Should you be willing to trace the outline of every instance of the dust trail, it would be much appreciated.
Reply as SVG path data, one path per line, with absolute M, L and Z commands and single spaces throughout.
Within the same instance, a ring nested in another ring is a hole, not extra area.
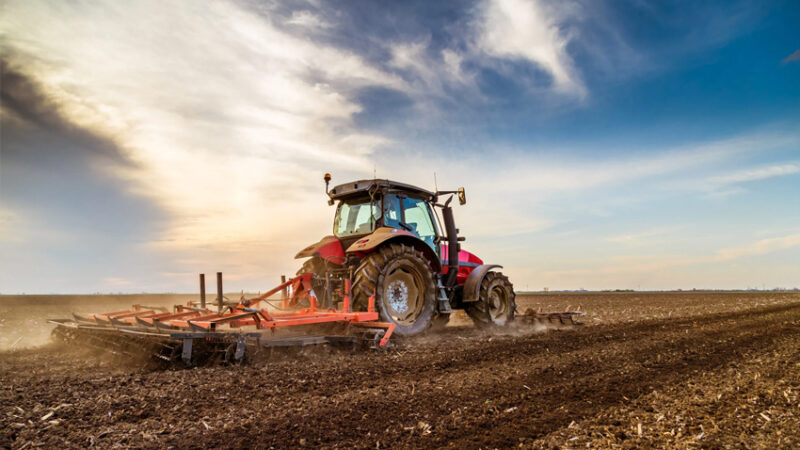
M 0 351 L 17 350 L 44 346 L 51 342 L 51 333 L 54 327 L 48 320 L 70 318 L 73 312 L 80 314 L 100 313 L 128 309 L 135 304 L 172 307 L 173 304 L 184 303 L 194 296 L 173 294 L 155 295 L 0 295 Z

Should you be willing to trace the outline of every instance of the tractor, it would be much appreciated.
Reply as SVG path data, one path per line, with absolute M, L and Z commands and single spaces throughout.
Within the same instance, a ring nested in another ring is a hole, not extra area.
M 313 294 L 323 308 L 332 308 L 339 293 L 351 279 L 353 310 L 365 311 L 372 296 L 381 320 L 395 325 L 395 334 L 403 336 L 415 335 L 447 323 L 454 309 L 464 309 L 478 327 L 506 326 L 514 320 L 516 304 L 513 286 L 507 277 L 497 270 L 503 266 L 484 263 L 479 257 L 461 248 L 462 238 L 455 223 L 451 202 L 455 195 L 462 206 L 467 202 L 464 187 L 454 191 L 431 191 L 412 185 L 384 179 L 359 180 L 330 187 L 331 174 L 324 174 L 325 188 L 329 205 L 336 205 L 332 234 L 298 252 L 295 259 L 307 258 L 297 275 L 310 274 Z

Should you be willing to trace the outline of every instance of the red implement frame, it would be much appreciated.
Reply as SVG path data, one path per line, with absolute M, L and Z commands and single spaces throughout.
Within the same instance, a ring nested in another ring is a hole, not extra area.
M 354 326 L 386 329 L 378 346 L 384 349 L 396 327 L 391 323 L 379 322 L 379 315 L 375 307 L 375 295 L 370 297 L 367 311 L 353 311 L 351 301 L 351 283 L 349 279 L 345 280 L 339 308 L 322 309 L 318 307 L 319 303 L 311 288 L 311 274 L 305 274 L 291 279 L 271 290 L 255 298 L 245 299 L 243 296 L 235 306 L 228 306 L 221 312 L 213 312 L 206 308 L 179 305 L 175 307 L 173 312 L 167 312 L 163 308 L 143 307 L 135 304 L 134 309 L 103 314 L 93 314 L 83 318 L 76 316 L 78 320 L 103 324 L 164 326 L 172 330 L 218 331 L 226 324 L 229 328 L 254 327 L 259 330 L 337 322 L 343 322 Z M 266 308 L 253 308 L 258 304 L 279 292 L 283 292 L 280 309 L 271 311 Z M 304 300 L 308 307 L 298 307 Z M 286 294 L 290 287 L 291 295 Z

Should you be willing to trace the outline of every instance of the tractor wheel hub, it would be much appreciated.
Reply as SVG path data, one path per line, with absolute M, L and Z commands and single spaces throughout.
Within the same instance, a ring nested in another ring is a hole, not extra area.
M 387 291 L 388 302 L 392 309 L 399 313 L 403 313 L 407 311 L 409 307 L 408 304 L 408 288 L 403 280 L 394 280 L 389 285 Z

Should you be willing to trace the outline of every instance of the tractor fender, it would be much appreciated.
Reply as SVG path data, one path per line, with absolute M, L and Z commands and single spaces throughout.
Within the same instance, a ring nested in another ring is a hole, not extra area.
M 463 287 L 463 297 L 462 302 L 467 303 L 479 301 L 480 289 L 481 283 L 489 271 L 495 268 L 502 268 L 502 265 L 488 264 L 484 264 L 475 268 L 469 275 Z
M 439 258 L 431 247 L 414 234 L 404 230 L 390 227 L 380 227 L 371 234 L 355 242 L 346 249 L 346 253 L 354 253 L 358 252 L 367 253 L 388 242 L 396 243 L 400 243 L 412 246 L 422 251 L 430 262 L 435 273 L 439 273 L 441 269 L 441 262 Z
M 325 236 L 318 242 L 309 246 L 298 252 L 294 259 L 304 258 L 312 256 L 317 256 L 327 261 L 337 264 L 342 264 L 344 261 L 344 253 L 340 242 L 335 236 Z

